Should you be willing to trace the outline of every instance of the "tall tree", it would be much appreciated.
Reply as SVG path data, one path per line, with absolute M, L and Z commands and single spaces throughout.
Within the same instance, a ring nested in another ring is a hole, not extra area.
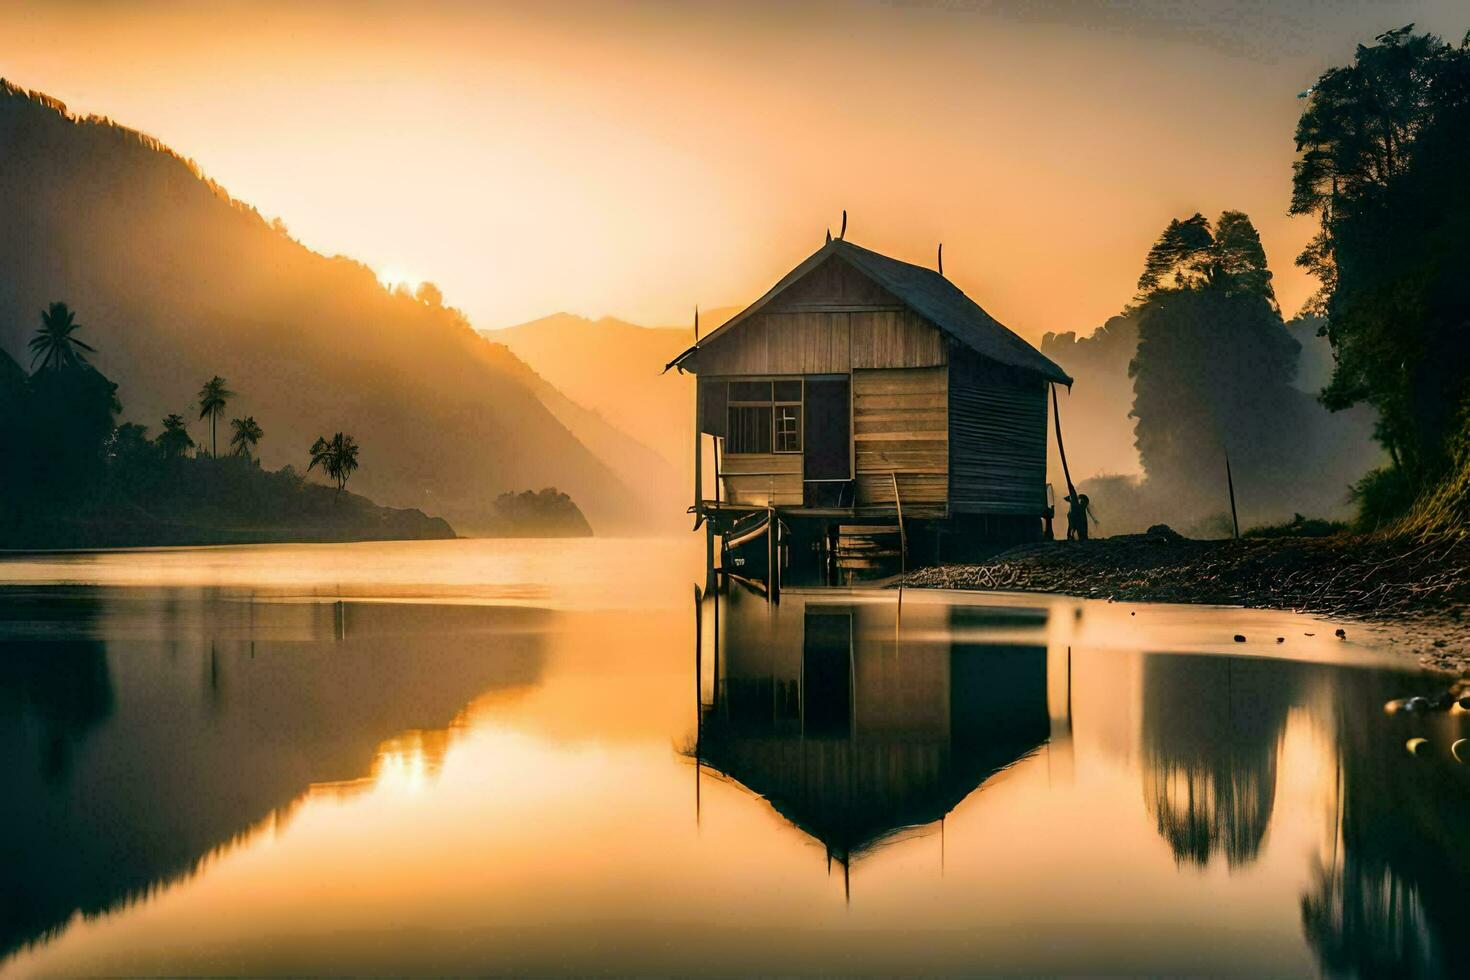
M 117 385 L 88 365 L 79 361 L 67 366 L 40 370 L 31 376 L 20 422 L 23 429 L 22 467 L 29 473 L 23 480 L 37 501 L 49 503 L 63 502 L 92 488 L 101 476 L 106 459 L 106 448 L 115 428 L 115 416 L 122 410 L 116 395 Z
M 1213 227 L 1201 214 L 1170 222 L 1146 257 L 1134 314 L 1138 323 L 1138 346 L 1128 371 L 1133 380 L 1136 446 L 1150 481 L 1183 507 L 1211 509 L 1224 504 L 1225 458 L 1229 454 L 1237 486 L 1279 485 L 1292 465 L 1291 424 L 1300 394 L 1291 389 L 1299 346 L 1282 324 L 1260 239 L 1246 214 L 1227 210 Z
M 162 430 L 155 440 L 167 459 L 181 458 L 195 445 L 192 437 L 188 434 L 184 418 L 179 414 L 171 413 L 162 420 Z
M 1353 63 L 1326 70 L 1312 88 L 1297 128 L 1291 212 L 1318 217 L 1319 232 L 1297 260 L 1321 282 L 1311 310 L 1325 317 L 1325 333 L 1335 354 L 1335 370 L 1320 397 L 1333 410 L 1366 401 L 1379 411 L 1378 437 L 1410 484 L 1424 485 L 1446 466 L 1452 434 L 1465 425 L 1464 408 L 1470 395 L 1470 184 L 1464 173 L 1470 154 L 1470 36 L 1457 48 L 1410 25 L 1377 36 L 1376 43 L 1357 47 Z
M 232 451 L 237 455 L 243 456 L 248 459 L 253 458 L 253 452 L 263 435 L 263 430 L 251 415 L 244 418 L 236 418 L 231 421 L 233 433 L 231 440 Z
M 83 326 L 76 321 L 75 315 L 65 303 L 55 302 L 41 313 L 41 327 L 28 344 L 33 356 L 32 369 L 42 371 L 76 367 L 86 361 L 81 351 L 95 353 L 95 349 L 74 335 Z
M 198 396 L 200 419 L 208 418 L 210 423 L 211 447 L 211 456 L 217 455 L 217 420 L 224 412 L 228 399 L 234 397 L 235 393 L 227 389 L 225 380 L 217 374 L 203 385 Z
M 355 472 L 359 465 L 358 459 L 359 447 L 352 436 L 338 431 L 330 440 L 319 436 L 311 448 L 308 471 L 320 466 L 325 473 L 335 481 L 339 497 L 351 475 Z

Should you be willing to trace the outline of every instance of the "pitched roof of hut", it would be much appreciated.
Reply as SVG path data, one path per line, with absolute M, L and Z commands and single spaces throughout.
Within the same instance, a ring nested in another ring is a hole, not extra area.
M 691 355 L 761 311 L 771 301 L 831 256 L 840 257 L 951 337 L 990 360 L 1038 374 L 1046 379 L 1071 386 L 1073 380 L 1059 366 L 994 318 L 939 272 L 870 251 L 843 239 L 833 239 L 801 263 L 758 300 L 670 362 L 670 366 L 678 366 Z
M 859 858 L 911 829 L 937 822 L 996 775 L 1027 758 L 1046 742 L 1046 730 L 1022 727 L 1006 736 L 962 746 L 900 738 L 859 741 L 807 739 L 797 734 L 743 735 L 711 713 L 698 746 L 698 761 L 757 794 L 788 822 L 824 845 L 829 854 L 844 862 Z

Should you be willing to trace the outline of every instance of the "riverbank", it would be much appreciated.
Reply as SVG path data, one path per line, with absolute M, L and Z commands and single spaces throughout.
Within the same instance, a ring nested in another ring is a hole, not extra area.
M 982 563 L 937 566 L 910 571 L 902 582 L 908 587 L 1041 592 L 1124 601 L 1171 602 L 1288 609 L 1328 616 L 1378 621 L 1391 625 L 1395 642 L 1433 669 L 1470 673 L 1470 621 L 1463 615 L 1470 601 L 1470 543 L 1445 539 L 1422 541 L 1351 535 L 1199 541 L 1159 532 L 1082 542 L 1045 542 L 1011 548 Z
M 375 508 L 336 520 L 310 524 L 285 524 L 246 526 L 180 522 L 147 519 L 98 522 L 58 520 L 26 523 L 20 526 L 0 524 L 0 551 L 39 553 L 58 551 L 103 550 L 123 548 L 213 546 L 246 544 L 337 543 L 377 541 L 453 539 L 458 536 L 448 522 L 412 509 Z

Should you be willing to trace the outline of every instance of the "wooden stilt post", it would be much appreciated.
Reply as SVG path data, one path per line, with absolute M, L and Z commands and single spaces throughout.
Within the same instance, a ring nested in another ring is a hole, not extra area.
M 774 507 L 768 506 L 768 517 L 766 530 L 767 544 L 767 596 L 769 601 L 774 603 L 779 602 L 779 561 L 780 557 L 778 541 L 779 521 Z
M 696 725 L 696 739 L 694 755 L 695 769 L 695 791 L 696 825 L 700 825 L 701 815 L 701 798 L 700 775 L 702 744 L 702 719 L 703 713 L 702 690 L 702 595 L 697 585 L 694 590 L 695 627 L 696 637 L 695 649 Z
M 706 558 L 706 567 L 707 573 L 706 577 L 705 592 L 714 592 L 717 582 L 714 554 L 714 543 L 715 533 L 712 522 L 706 520 L 705 524 Z

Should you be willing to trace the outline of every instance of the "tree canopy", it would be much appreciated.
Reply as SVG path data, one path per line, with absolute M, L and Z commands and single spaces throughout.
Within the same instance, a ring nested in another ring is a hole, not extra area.
M 231 447 L 233 454 L 252 459 L 255 448 L 264 434 L 262 428 L 251 415 L 244 418 L 236 418 L 231 421 L 232 430 Z
M 335 482 L 339 496 L 350 477 L 358 468 L 359 447 L 352 436 L 338 431 L 330 440 L 319 436 L 311 448 L 309 470 L 319 467 Z
M 1229 453 L 1238 486 L 1260 486 L 1282 478 L 1283 468 L 1291 468 L 1290 422 L 1301 399 L 1292 387 L 1300 347 L 1284 328 L 1271 285 L 1271 276 L 1258 234 L 1246 214 L 1226 210 L 1214 225 L 1199 214 L 1170 222 L 1146 256 L 1137 304 L 1138 348 L 1128 370 L 1133 380 L 1136 445 L 1150 482 L 1176 497 L 1224 503 L 1225 456 Z
M 33 355 L 33 370 L 58 370 L 77 367 L 85 363 L 85 356 L 80 352 L 95 352 L 94 348 L 74 335 L 83 326 L 76 321 L 75 315 L 65 303 L 55 302 L 41 313 L 41 327 L 27 344 Z
M 228 390 L 224 379 L 217 374 L 203 385 L 197 397 L 200 411 L 199 419 L 208 418 L 210 422 L 211 438 L 210 455 L 217 455 L 217 420 L 223 413 L 228 400 L 235 396 L 235 392 Z
M 1465 178 L 1470 152 L 1470 36 L 1457 47 L 1406 25 L 1357 48 L 1353 62 L 1322 73 L 1297 124 L 1292 213 L 1316 216 L 1319 231 L 1297 261 L 1316 275 L 1321 287 L 1311 307 L 1325 318 L 1325 332 L 1335 355 L 1335 370 L 1321 397 L 1330 409 L 1368 402 L 1379 411 L 1377 435 L 1397 465 L 1413 482 L 1424 483 L 1443 469 L 1454 431 L 1463 425 L 1470 378 L 1470 181 Z

